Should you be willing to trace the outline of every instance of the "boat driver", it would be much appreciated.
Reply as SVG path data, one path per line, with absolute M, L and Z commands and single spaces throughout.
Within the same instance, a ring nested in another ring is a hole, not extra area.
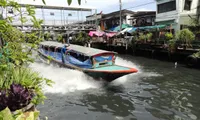
M 61 50 L 62 60 L 63 63 L 65 63 L 65 54 L 67 50 L 67 47 L 69 46 L 65 45 L 64 45 Z

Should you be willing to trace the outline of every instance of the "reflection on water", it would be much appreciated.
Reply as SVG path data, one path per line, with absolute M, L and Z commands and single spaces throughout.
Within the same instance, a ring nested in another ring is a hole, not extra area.
M 103 120 L 101 119 L 110 120 L 156 120 L 200 120 L 200 99 L 199 95 L 200 87 L 200 74 L 199 70 L 188 69 L 179 65 L 175 70 L 174 65 L 175 64 L 171 63 L 137 57 L 123 56 L 117 59 L 117 63 L 131 67 L 137 67 L 140 72 L 136 74 L 132 74 L 118 79 L 110 84 L 106 84 L 96 81 L 82 73 L 77 71 L 61 68 L 51 65 L 50 66 L 43 63 L 35 63 L 31 65 L 33 69 L 41 73 L 44 77 L 50 78 L 56 82 L 53 88 L 46 88 L 46 94 L 48 97 L 44 105 L 39 105 L 38 108 L 41 112 L 41 119 L 48 115 L 49 120 L 72 120 L 76 119 L 87 120 Z

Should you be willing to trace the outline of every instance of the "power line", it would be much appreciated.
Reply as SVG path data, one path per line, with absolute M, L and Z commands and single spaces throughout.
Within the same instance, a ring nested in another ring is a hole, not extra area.
M 152 2 L 146 3 L 135 6 L 126 8 L 123 9 L 131 9 L 144 6 L 151 4 L 157 3 L 154 1 Z M 191 10 L 198 9 L 200 6 L 200 5 L 196 7 L 189 10 Z
M 148 2 L 150 3 L 146 3 L 135 6 L 127 8 L 123 8 L 126 9 L 131 9 L 144 6 L 151 4 L 157 3 L 155 2 Z

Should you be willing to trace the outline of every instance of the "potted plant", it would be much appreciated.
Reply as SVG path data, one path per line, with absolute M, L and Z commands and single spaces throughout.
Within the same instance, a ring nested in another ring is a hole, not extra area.
M 146 43 L 146 35 L 142 34 L 144 33 L 139 33 L 139 35 L 138 40 L 143 43 Z
M 153 34 L 152 33 L 148 33 L 146 34 L 147 42 L 151 42 Z
M 173 34 L 171 32 L 167 32 L 166 34 L 165 32 L 165 37 L 166 41 L 169 41 L 173 39 Z
M 53 82 L 50 80 L 45 79 L 41 77 L 36 73 L 27 68 L 30 63 L 34 61 L 33 57 L 31 57 L 33 52 L 32 50 L 37 48 L 38 43 L 42 41 L 42 35 L 40 30 L 26 34 L 19 30 L 13 27 L 10 23 L 13 19 L 10 17 L 0 20 L 0 26 L 1 36 L 0 43 L 2 43 L 0 47 L 0 105 L 0 119 L 4 119 L 9 120 L 16 119 L 20 116 L 25 118 L 29 118 L 30 116 L 35 115 L 35 117 L 31 117 L 30 120 L 36 119 L 37 115 L 35 114 L 39 113 L 34 109 L 32 111 L 28 111 L 27 107 L 30 105 L 32 106 L 29 108 L 34 108 L 34 106 L 38 104 L 43 102 L 46 97 L 44 95 L 42 91 L 43 85 L 51 85 Z M 4 7 L 10 6 L 17 10 L 16 11 L 20 13 L 20 20 L 23 24 L 27 21 L 23 14 L 20 10 L 20 6 L 17 2 L 11 1 L 0 1 Z M 42 21 L 35 18 L 34 8 L 27 6 L 26 11 L 31 18 L 31 20 L 35 29 L 41 29 L 41 25 Z M 13 118 L 9 118 L 11 112 Z
M 176 34 L 176 39 L 182 42 L 184 49 L 189 48 L 187 47 L 191 47 L 191 40 L 192 42 L 195 38 L 195 35 L 188 29 L 184 29 L 180 31 Z
M 172 53 L 174 53 L 176 50 L 176 41 L 173 39 L 172 39 L 168 41 L 168 51 Z
M 15 67 L 14 65 L 10 65 L 8 69 L 5 71 L 1 71 L 0 78 L 0 89 L 1 87 L 0 94 L 0 110 L 0 114 L 6 113 L 4 116 L 0 116 L 0 119 L 5 117 L 5 115 L 9 116 L 10 112 L 12 112 L 12 118 L 16 118 L 24 116 L 24 118 L 27 118 L 35 114 L 36 114 L 35 119 L 39 114 L 39 112 L 35 109 L 35 105 L 37 105 L 43 102 L 46 97 L 44 95 L 42 91 L 42 89 L 45 85 L 49 85 L 49 87 L 52 83 L 52 81 L 44 78 L 40 77 L 38 73 L 32 71 L 31 69 L 23 67 Z

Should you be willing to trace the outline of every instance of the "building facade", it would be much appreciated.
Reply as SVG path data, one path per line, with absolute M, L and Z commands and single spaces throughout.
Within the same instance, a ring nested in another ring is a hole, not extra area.
M 155 19 L 156 24 L 161 25 L 167 25 L 171 26 L 171 28 L 175 30 L 175 32 L 180 30 L 183 28 L 191 25 L 193 20 L 195 19 L 199 19 L 199 15 L 200 13 L 198 11 L 198 7 L 200 3 L 199 0 L 156 0 L 157 4 L 156 21 Z
M 97 13 L 99 14 L 95 14 L 88 16 L 86 16 L 86 23 L 89 24 L 96 24 L 96 22 L 100 21 L 102 18 L 103 14 L 101 13 Z
M 120 25 L 120 11 L 115 11 L 117 12 L 107 13 L 109 14 L 104 14 L 102 17 L 101 23 L 101 27 L 108 30 L 109 29 Z M 135 12 L 128 10 L 125 9 L 121 11 L 122 13 L 122 24 L 125 24 L 132 25 L 132 21 L 130 19 L 131 17 Z
M 131 23 L 132 21 L 132 26 L 136 27 L 140 27 L 149 26 L 155 25 L 155 23 L 156 11 L 137 11 L 139 12 L 135 12 L 135 14 L 131 16 L 132 17 L 128 20 L 132 20 Z

